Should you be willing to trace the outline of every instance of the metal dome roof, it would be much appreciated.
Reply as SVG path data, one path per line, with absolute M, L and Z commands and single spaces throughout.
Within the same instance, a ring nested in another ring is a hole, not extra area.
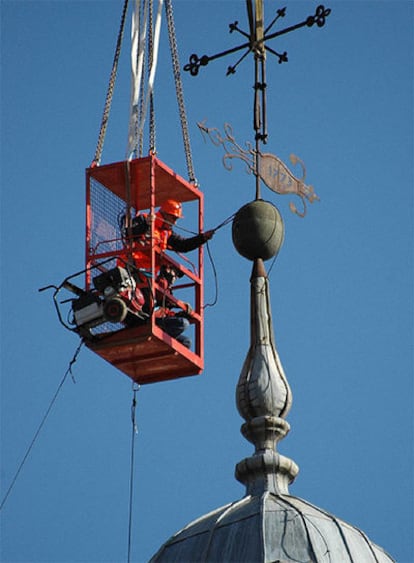
M 266 492 L 261 495 L 249 496 L 220 508 L 194 521 L 170 538 L 151 559 L 151 563 L 178 563 L 213 562 L 224 561 L 228 563 L 234 562 L 299 563 L 389 563 L 394 560 L 380 548 L 371 542 L 361 530 L 312 505 L 305 501 L 295 497 Z

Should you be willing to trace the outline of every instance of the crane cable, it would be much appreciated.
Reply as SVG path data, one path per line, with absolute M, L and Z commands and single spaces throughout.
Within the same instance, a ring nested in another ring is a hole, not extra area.
M 174 78 L 182 132 L 189 181 L 197 185 L 197 181 L 195 177 L 191 151 L 189 131 L 184 100 L 183 89 L 180 70 L 180 64 L 179 60 L 175 29 L 173 12 L 171 0 L 165 0 L 165 4 L 169 39 L 172 58 L 173 72 Z
M 122 40 L 124 32 L 125 22 L 128 5 L 128 0 L 125 0 L 123 8 L 114 57 L 105 103 L 104 110 L 99 133 L 98 141 L 93 162 L 94 165 L 99 165 L 101 160 L 103 147 L 108 121 L 112 100 L 118 65 L 121 50 Z

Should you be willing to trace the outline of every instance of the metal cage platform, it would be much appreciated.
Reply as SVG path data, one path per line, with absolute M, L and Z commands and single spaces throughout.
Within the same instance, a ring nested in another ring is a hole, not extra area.
M 192 345 L 188 348 L 160 328 L 152 315 L 142 326 L 127 327 L 120 323 L 116 327 L 111 323 L 105 323 L 98 327 L 85 342 L 90 349 L 138 383 L 143 384 L 200 374 L 204 368 L 203 263 L 203 247 L 194 250 L 191 262 L 183 256 L 160 250 L 154 240 L 152 223 L 148 254 L 151 266 L 145 273 L 149 294 L 159 299 L 167 297 L 180 312 L 188 302 L 192 307 L 187 317 L 191 325 Z M 86 170 L 86 291 L 92 288 L 93 272 L 105 273 L 121 262 L 126 264 L 130 260 L 133 240 L 121 235 L 119 221 L 120 216 L 131 218 L 142 213 L 154 215 L 157 208 L 170 198 L 182 202 L 187 220 L 192 221 L 193 231 L 198 233 L 203 231 L 203 193 L 195 186 L 182 178 L 153 155 L 144 158 L 92 167 Z M 161 259 L 179 272 L 181 278 L 174 286 L 172 295 L 157 282 L 157 267 Z

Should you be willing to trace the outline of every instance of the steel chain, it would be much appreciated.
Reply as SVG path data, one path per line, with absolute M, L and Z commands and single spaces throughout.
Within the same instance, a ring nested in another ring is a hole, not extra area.
M 104 109 L 97 145 L 93 162 L 99 166 L 101 160 L 103 147 L 111 106 L 119 59 L 124 31 L 126 15 L 128 6 L 128 0 L 125 0 L 122 13 L 120 27 L 118 35 L 115 53 L 106 97 Z
M 180 69 L 180 64 L 178 54 L 172 4 L 171 0 L 165 0 L 165 4 L 170 48 L 172 56 L 172 61 L 176 92 L 179 111 L 185 154 L 187 165 L 189 181 L 197 185 L 197 181 L 194 172 L 188 127 L 182 83 Z

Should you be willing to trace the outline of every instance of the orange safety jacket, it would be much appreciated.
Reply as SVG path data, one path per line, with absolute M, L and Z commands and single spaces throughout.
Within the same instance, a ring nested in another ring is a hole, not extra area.
M 146 269 L 151 269 L 151 242 L 153 247 L 162 252 L 164 252 L 167 248 L 168 240 L 172 232 L 171 226 L 167 225 L 161 215 L 158 212 L 155 216 L 153 228 L 153 237 L 151 241 L 151 231 L 149 223 L 148 226 L 148 231 L 142 235 L 136 236 L 134 238 L 132 249 L 132 255 L 137 268 Z M 155 275 L 159 274 L 160 265 L 159 260 L 159 256 L 156 255 L 154 270 Z M 148 218 L 148 214 L 142 214 L 142 216 L 146 221 Z
M 204 232 L 188 238 L 181 237 L 172 231 L 172 226 L 166 223 L 160 212 L 156 212 L 153 228 L 153 237 L 152 244 L 159 252 L 163 253 L 167 248 L 176 252 L 189 252 L 198 248 L 210 238 Z M 148 221 L 148 214 L 141 214 L 137 217 L 142 220 L 139 225 L 132 227 L 133 231 L 132 254 L 136 268 L 147 269 L 151 269 L 151 232 L 150 225 Z M 158 253 L 157 252 L 155 267 L 154 265 L 155 274 L 158 275 L 161 266 Z

